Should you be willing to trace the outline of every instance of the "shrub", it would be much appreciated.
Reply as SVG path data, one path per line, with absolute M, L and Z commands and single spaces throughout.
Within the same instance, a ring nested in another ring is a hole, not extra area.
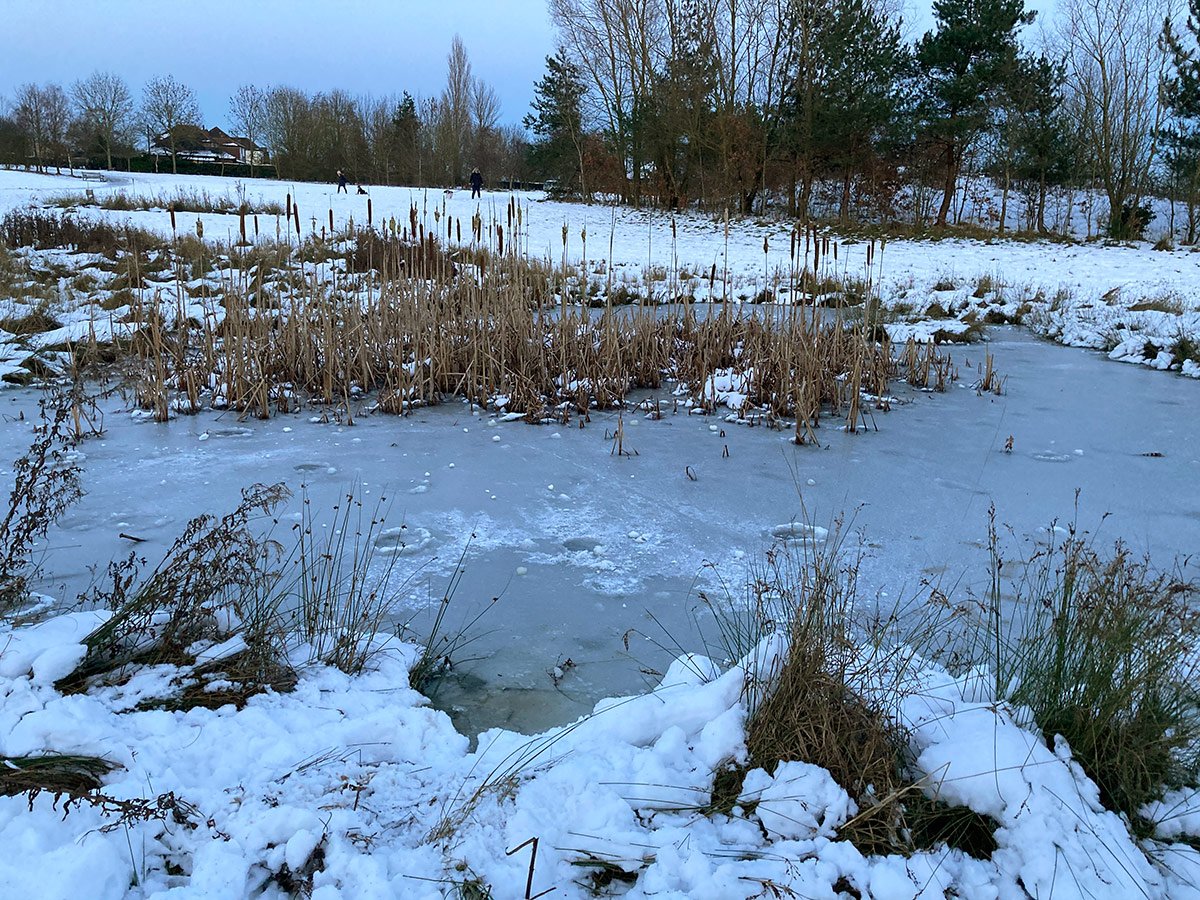
M 745 658 L 764 634 L 781 630 L 787 637 L 787 648 L 771 672 L 753 674 L 746 680 L 748 766 L 717 773 L 710 810 L 728 812 L 739 797 L 744 773 L 754 767 L 772 772 L 781 761 L 804 761 L 827 769 L 857 804 L 859 812 L 838 831 L 867 854 L 912 850 L 914 836 L 936 843 L 954 837 L 932 812 L 940 807 L 922 797 L 920 788 L 908 774 L 908 735 L 888 712 L 893 702 L 879 674 L 904 662 L 892 658 L 905 650 L 872 650 L 862 633 L 856 640 L 851 623 L 857 593 L 858 557 L 843 552 L 841 526 L 831 529 L 827 540 L 819 540 L 822 530 L 799 524 L 795 533 L 799 538 L 772 547 L 750 583 L 747 602 L 738 613 L 716 610 L 724 645 L 732 658 Z M 907 820 L 906 805 L 909 800 L 923 827 L 912 829 Z M 943 818 L 961 828 L 961 817 L 947 816 Z M 970 810 L 957 810 L 970 819 Z
M 113 610 L 113 615 L 84 639 L 88 653 L 75 670 L 55 685 L 66 692 L 84 688 L 88 679 L 132 664 L 162 662 L 191 663 L 186 649 L 196 641 L 224 639 L 236 627 L 242 627 L 251 648 L 260 650 L 263 658 L 275 655 L 265 644 L 272 639 L 270 616 L 264 618 L 248 607 L 247 598 L 263 595 L 264 579 L 271 575 L 267 562 L 278 550 L 278 545 L 249 528 L 255 517 L 269 516 L 289 494 L 284 484 L 256 485 L 242 491 L 242 501 L 235 510 L 220 518 L 206 513 L 191 520 L 156 567 L 144 578 L 139 571 L 144 561 L 135 556 L 110 564 L 105 587 L 96 587 L 81 599 Z
M 1200 614 L 1192 604 L 1198 586 L 1178 573 L 1159 572 L 1118 540 L 1110 552 L 1102 552 L 1072 524 L 1064 540 L 1052 541 L 1035 554 L 1012 584 L 1005 584 L 993 513 L 991 532 L 992 561 L 986 648 L 982 654 L 994 671 L 996 695 L 1030 711 L 1050 747 L 1059 734 L 1067 741 L 1076 760 L 1099 788 L 1104 805 L 1127 816 L 1137 832 L 1149 831 L 1139 812 L 1165 788 L 1194 783 L 1200 774 L 1200 718 L 1194 686 L 1198 668 L 1194 652 L 1200 633 Z M 1014 612 L 1007 619 L 1000 613 L 1003 594 Z
M 35 541 L 44 537 L 51 526 L 81 497 L 80 470 L 71 453 L 78 440 L 69 430 L 69 405 L 53 397 L 41 403 L 41 424 L 28 452 L 14 463 L 14 480 L 7 510 L 0 520 L 0 618 L 10 614 L 26 599 L 28 582 L 32 575 L 30 557 Z

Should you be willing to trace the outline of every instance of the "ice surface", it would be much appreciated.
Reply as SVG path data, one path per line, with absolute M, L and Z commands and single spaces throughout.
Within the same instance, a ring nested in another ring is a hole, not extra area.
M 240 423 L 228 412 L 183 416 L 165 424 L 132 421 L 110 407 L 104 436 L 85 441 L 85 498 L 42 548 L 49 592 L 72 597 L 94 577 L 89 567 L 129 552 L 122 532 L 145 539 L 138 552 L 154 559 L 195 514 L 231 509 L 245 484 L 280 480 L 309 493 L 314 510 L 329 510 L 349 487 L 389 510 L 379 561 L 402 549 L 402 574 L 411 574 L 398 618 L 414 617 L 417 634 L 446 587 L 453 565 L 469 542 L 464 577 L 451 605 L 449 625 L 456 628 L 499 599 L 479 623 L 480 637 L 437 697 L 470 733 L 496 725 L 538 729 L 587 711 L 598 697 L 646 687 L 644 668 L 661 670 L 670 658 L 660 647 L 700 648 L 715 640 L 697 590 L 722 599 L 726 585 L 741 584 L 758 552 L 778 538 L 823 538 L 841 513 L 865 551 L 860 588 L 886 605 L 916 594 L 923 576 L 962 591 L 982 578 L 988 505 L 1021 537 L 1037 541 L 1054 520 L 1069 520 L 1080 488 L 1080 524 L 1090 528 L 1111 512 L 1101 534 L 1123 537 L 1164 564 L 1200 546 L 1200 495 L 1187 488 L 1200 478 L 1200 417 L 1192 416 L 1194 383 L 1108 362 L 1102 354 L 1058 347 L 1014 329 L 996 329 L 990 347 L 1009 379 L 1005 396 L 978 396 L 961 382 L 942 395 L 900 390 L 904 402 L 873 420 L 878 429 L 855 435 L 822 428 L 820 448 L 794 446 L 784 432 L 721 423 L 727 437 L 713 443 L 709 416 L 668 415 L 625 432 L 637 457 L 614 457 L 603 433 L 615 426 L 615 414 L 595 413 L 589 428 L 558 430 L 511 421 L 463 433 L 470 409 L 459 402 L 418 411 L 408 418 L 360 414 L 354 427 L 311 424 L 306 413 Z M 32 437 L 33 393 L 0 393 L 0 460 L 18 456 Z M 969 347 L 953 352 L 964 373 L 979 362 L 982 351 Z M 558 660 L 570 657 L 577 665 L 556 685 L 549 674 Z

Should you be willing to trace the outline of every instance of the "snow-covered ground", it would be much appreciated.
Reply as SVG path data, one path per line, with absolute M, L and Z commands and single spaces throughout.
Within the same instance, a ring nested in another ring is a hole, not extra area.
M 703 814 L 715 767 L 744 757 L 742 680 L 782 650 L 770 638 L 746 660 L 723 672 L 703 657 L 680 657 L 652 693 L 600 702 L 591 717 L 532 738 L 498 730 L 482 735 L 476 752 L 405 683 L 413 652 L 400 645 L 380 648 L 370 672 L 353 679 L 325 668 L 307 670 L 293 693 L 253 697 L 244 710 L 133 711 L 138 701 L 162 691 L 170 670 L 145 670 L 117 688 L 64 698 L 50 685 L 83 655 L 76 641 L 95 622 L 80 614 L 9 635 L 3 664 L 0 752 L 12 755 L 54 750 L 99 754 L 121 767 L 106 778 L 105 793 L 118 800 L 164 796 L 161 814 L 117 824 L 86 803 L 64 815 L 51 799 L 0 798 L 0 835 L 9 851 L 0 862 L 0 884 L 11 897 L 240 897 L 303 895 L 331 898 L 587 896 L 614 892 L 629 898 L 835 897 L 841 891 L 864 897 L 1179 897 L 1195 895 L 1200 853 L 1183 844 L 1148 844 L 1149 857 L 1130 838 L 1123 821 L 1100 806 L 1096 789 L 1060 746 L 1054 753 L 969 677 L 954 679 L 930 663 L 900 677 L 905 696 L 896 712 L 911 730 L 917 768 L 938 784 L 942 797 L 996 818 L 998 849 L 985 861 L 942 846 L 915 854 L 865 857 L 835 832 L 858 808 L 824 770 L 797 761 L 750 773 L 732 814 Z
M 746 301 L 780 289 L 807 261 L 804 236 L 793 242 L 793 224 L 785 220 L 736 219 L 727 223 L 703 215 L 551 201 L 538 192 L 488 192 L 480 202 L 465 192 L 374 186 L 369 197 L 336 193 L 333 185 L 193 176 L 109 173 L 107 182 L 85 182 L 75 178 L 0 170 L 0 215 L 10 209 L 43 205 L 90 189 L 98 203 L 115 194 L 166 200 L 180 191 L 257 204 L 283 204 L 289 193 L 298 205 L 304 234 L 327 228 L 331 212 L 336 229 L 367 222 L 369 198 L 374 222 L 407 225 L 413 207 L 425 228 L 444 234 L 448 217 L 469 242 L 472 216 L 482 215 L 486 243 L 495 245 L 495 224 L 503 228 L 510 245 L 515 227 L 522 247 L 531 257 L 582 266 L 596 285 L 663 300 L 673 293 Z M 1040 334 L 1066 344 L 1113 352 L 1113 358 L 1200 376 L 1200 256 L 1186 248 L 1157 251 L 1147 242 L 1116 245 L 1005 240 L 891 240 L 886 243 L 834 236 L 838 258 L 821 263 L 823 275 L 872 281 L 899 338 L 953 332 L 957 319 L 1016 318 Z M 180 234 L 192 234 L 199 219 L 206 238 L 231 243 L 239 237 L 237 215 L 178 213 L 176 224 Z M 171 219 L 166 209 L 123 212 L 83 206 L 82 211 L 170 235 Z M 276 215 L 258 215 L 259 240 L 272 240 L 289 229 Z M 94 329 L 95 310 L 66 311 L 65 323 Z M 16 341 L 0 340 L 0 359 L 22 359 Z M 924 313 L 935 302 L 950 318 Z M 1181 347 L 1173 359 L 1157 355 Z
M 490 605 L 478 639 L 431 705 L 407 685 L 413 645 L 391 640 L 361 677 L 306 666 L 293 693 L 257 695 L 243 709 L 135 710 L 140 700 L 164 696 L 175 670 L 147 667 L 122 684 L 64 697 L 52 685 L 80 659 L 82 638 L 102 614 L 82 612 L 0 632 L 0 758 L 51 752 L 102 756 L 120 766 L 104 778 L 104 793 L 116 799 L 175 797 L 147 821 L 121 820 L 88 805 L 64 811 L 50 796 L 0 798 L 0 897 L 281 897 L 311 876 L 314 898 L 486 896 L 591 896 L 599 872 L 608 894 L 631 897 L 1179 897 L 1200 895 L 1200 855 L 1178 839 L 1200 828 L 1200 805 L 1189 792 L 1165 798 L 1173 813 L 1160 842 L 1136 842 L 1060 743 L 1052 750 L 1025 717 L 994 699 L 978 677 L 955 677 L 926 659 L 899 675 L 896 717 L 910 729 L 915 766 L 946 799 L 995 818 L 998 850 L 985 861 L 942 847 L 908 856 L 866 857 L 835 833 L 855 806 L 825 770 L 799 762 L 748 774 L 740 810 L 704 815 L 716 769 L 744 756 L 744 663 L 722 660 L 699 594 L 735 603 L 752 561 L 777 539 L 813 540 L 843 512 L 863 553 L 860 592 L 883 608 L 937 589 L 962 598 L 986 576 L 986 508 L 993 502 L 1026 554 L 1079 502 L 1080 523 L 1126 539 L 1164 565 L 1200 547 L 1200 457 L 1194 381 L 1128 367 L 997 325 L 988 344 L 1008 382 L 1001 397 L 968 389 L 985 348 L 954 348 L 962 378 L 944 395 L 898 387 L 896 404 L 864 434 L 822 428 L 819 447 L 795 447 L 788 434 L 675 411 L 660 419 L 624 413 L 624 442 L 637 456 L 613 455 L 616 413 L 594 413 L 587 428 L 530 427 L 454 402 L 402 418 L 360 412 L 353 427 L 311 421 L 312 411 L 259 422 L 212 410 L 158 424 L 134 416 L 119 396 L 104 402 L 106 433 L 80 445 L 86 496 L 41 547 L 45 592 L 70 599 L 136 535 L 139 552 L 156 559 L 193 514 L 228 510 L 245 484 L 283 480 L 325 510 L 347 491 L 388 499 L 390 526 L 407 525 L 400 565 L 415 573 L 395 618 L 427 615 L 467 550 L 451 613 L 455 625 Z M 1194 322 L 1199 264 L 1191 254 L 1119 246 L 891 241 L 883 251 L 884 300 L 918 319 L 936 301 L 948 318 L 924 318 L 941 328 L 968 315 L 1030 303 L 1021 320 L 1035 324 L 1038 290 L 1065 327 L 1112 309 L 1086 333 L 1136 321 L 1144 333 L 1170 312 L 1126 308 L 1173 291 Z M 531 253 L 561 260 L 563 222 L 568 222 L 567 258 L 600 260 L 643 285 L 654 267 L 730 268 L 729 291 L 753 296 L 789 263 L 789 232 L 779 223 L 731 222 L 726 259 L 724 225 L 688 215 L 672 223 L 660 214 L 553 203 L 521 194 L 522 228 Z M 232 180 L 138 176 L 122 187 L 0 171 L 0 207 L 45 202 L 49 192 L 237 190 Z M 279 202 L 290 188 L 307 216 L 365 219 L 365 198 L 333 195 L 329 186 L 252 183 L 245 190 Z M 5 468 L 31 441 L 36 394 L 13 386 L 0 395 L 0 460 Z M 374 217 L 403 219 L 425 193 L 373 187 Z M 166 212 L 89 212 L 167 232 Z M 839 267 L 862 272 L 866 244 L 839 244 Z M 476 208 L 463 194 L 427 200 L 467 220 Z M 236 233 L 228 217 L 204 216 L 207 237 Z M 508 195 L 488 195 L 483 208 L 503 223 Z M 975 295 L 980 274 L 1014 286 Z M 757 660 L 767 664 L 780 647 L 768 641 Z M 279 512 L 285 527 L 300 514 L 294 504 Z

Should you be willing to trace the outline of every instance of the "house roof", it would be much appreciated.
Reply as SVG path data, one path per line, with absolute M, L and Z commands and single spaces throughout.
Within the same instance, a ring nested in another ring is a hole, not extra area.
M 247 151 L 264 151 L 265 149 L 247 138 L 231 136 L 218 127 L 207 129 L 192 124 L 180 124 L 173 129 L 176 149 L 196 153 L 202 152 L 211 153 L 225 152 L 236 156 L 239 149 Z M 164 148 L 169 147 L 171 134 L 163 131 L 154 141 L 155 147 Z

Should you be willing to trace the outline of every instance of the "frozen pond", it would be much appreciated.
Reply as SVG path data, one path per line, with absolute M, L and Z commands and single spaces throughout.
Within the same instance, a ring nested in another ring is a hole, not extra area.
M 601 697 L 642 690 L 677 650 L 717 649 L 696 590 L 723 597 L 722 582 L 737 594 L 749 564 L 772 540 L 777 527 L 805 517 L 824 525 L 844 511 L 865 545 L 861 587 L 885 602 L 917 594 L 924 577 L 961 591 L 984 576 L 987 509 L 991 501 L 1019 537 L 1035 537 L 1052 519 L 1070 520 L 1079 488 L 1081 526 L 1100 529 L 1105 543 L 1120 536 L 1161 565 L 1200 549 L 1200 422 L 1195 381 L 1111 363 L 1098 354 L 1055 346 L 1017 330 L 992 328 L 990 348 L 1008 381 L 1005 396 L 975 395 L 964 363 L 963 382 L 941 395 L 896 388 L 905 403 L 874 418 L 879 431 L 847 436 L 826 420 L 820 449 L 791 445 L 789 434 L 673 412 L 667 401 L 661 421 L 625 412 L 625 445 L 636 456 L 613 455 L 616 413 L 593 413 L 587 428 L 505 424 L 455 401 L 405 417 L 362 415 L 352 427 L 310 422 L 313 413 L 239 422 L 234 414 L 207 413 L 162 424 L 132 421 L 116 398 L 108 405 L 104 436 L 83 443 L 85 497 L 47 541 L 47 591 L 71 598 L 90 583 L 93 567 L 130 552 L 122 532 L 144 538 L 137 551 L 155 562 L 192 515 L 230 510 L 245 484 L 284 481 L 298 494 L 304 484 L 316 510 L 326 510 L 351 488 L 368 503 L 387 497 L 389 526 L 407 525 L 398 572 L 413 573 L 400 619 L 427 614 L 440 598 L 471 533 L 463 580 L 451 603 L 449 624 L 456 627 L 499 598 L 477 626 L 481 635 L 436 697 L 468 734 L 496 724 L 524 731 L 575 718 Z M 0 393 L 0 454 L 5 470 L 29 443 L 37 396 L 28 390 Z M 955 362 L 982 362 L 983 347 L 954 348 Z M 559 680 L 550 673 L 569 658 L 574 663 Z M 293 499 L 283 523 L 290 524 L 300 504 Z

